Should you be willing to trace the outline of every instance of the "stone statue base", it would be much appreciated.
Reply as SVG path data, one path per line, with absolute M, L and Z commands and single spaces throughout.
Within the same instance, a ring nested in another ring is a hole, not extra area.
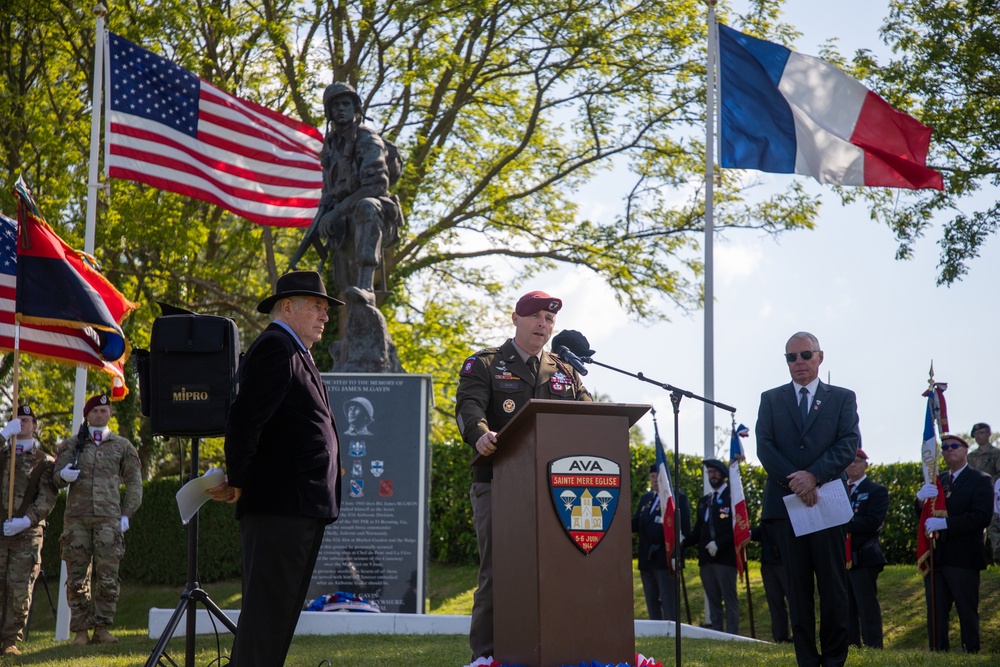
M 397 373 L 405 373 L 398 358 L 396 347 L 391 338 L 384 317 L 376 306 L 374 293 L 351 286 L 344 291 L 346 315 L 346 328 L 344 338 L 330 345 L 330 353 L 333 360 L 333 372 Z

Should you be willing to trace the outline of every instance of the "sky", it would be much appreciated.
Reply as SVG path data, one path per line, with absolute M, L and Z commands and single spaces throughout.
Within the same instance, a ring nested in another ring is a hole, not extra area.
M 744 444 L 750 462 L 758 462 L 753 431 L 761 392 L 790 380 L 782 355 L 787 338 L 800 329 L 816 334 L 826 355 L 819 377 L 857 393 L 863 446 L 873 464 L 918 460 L 926 405 L 923 393 L 932 361 L 936 380 L 950 384 L 946 396 L 952 431 L 968 432 L 974 422 L 985 421 L 1000 429 L 995 387 L 996 347 L 1000 328 L 994 296 L 1000 283 L 1000 246 L 996 237 L 987 242 L 965 279 L 949 287 L 936 287 L 941 219 L 915 246 L 913 260 L 897 261 L 894 257 L 897 245 L 889 228 L 870 219 L 864 205 L 843 206 L 831 190 L 803 176 L 759 175 L 780 188 L 795 178 L 824 198 L 815 230 L 786 233 L 776 240 L 752 231 L 731 233 L 715 242 L 715 399 L 736 408 L 735 420 L 748 426 L 752 434 Z M 702 395 L 704 313 L 669 310 L 671 322 L 648 326 L 631 320 L 615 303 L 610 288 L 583 270 L 546 275 L 524 289 L 543 289 L 565 301 L 556 328 L 583 331 L 595 351 L 594 360 Z M 857 48 L 870 48 L 884 61 L 890 53 L 877 34 L 887 13 L 887 0 L 842 0 L 834 5 L 807 0 L 789 0 L 784 18 L 803 33 L 793 47 L 804 54 L 819 55 L 821 44 L 834 37 L 842 54 L 852 55 Z M 667 391 L 592 364 L 585 384 L 617 402 L 651 404 L 656 410 L 661 435 L 667 448 L 673 448 L 672 409 Z M 680 452 L 699 456 L 704 453 L 704 409 L 701 403 L 685 398 L 679 408 Z M 578 199 L 584 215 L 600 215 L 601 202 L 582 193 Z M 716 410 L 715 427 L 730 428 L 730 413 Z M 650 440 L 654 425 L 648 413 L 639 424 Z

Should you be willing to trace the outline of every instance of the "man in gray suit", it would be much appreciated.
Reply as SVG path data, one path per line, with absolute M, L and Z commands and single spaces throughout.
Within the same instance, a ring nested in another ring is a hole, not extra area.
M 785 495 L 796 494 L 809 508 L 817 503 L 819 485 L 828 483 L 844 485 L 846 467 L 854 461 L 860 442 L 856 397 L 853 391 L 819 382 L 818 371 L 824 356 L 817 338 L 810 333 L 797 332 L 786 343 L 784 356 L 793 382 L 762 393 L 756 429 L 758 456 L 768 476 L 765 488 L 762 520 L 772 526 L 786 568 L 793 639 L 799 667 L 839 667 L 845 663 L 848 651 L 847 607 L 848 603 L 844 531 L 838 526 L 799 537 L 794 535 L 783 500 Z M 814 580 L 820 596 L 820 649 L 816 645 L 814 599 Z

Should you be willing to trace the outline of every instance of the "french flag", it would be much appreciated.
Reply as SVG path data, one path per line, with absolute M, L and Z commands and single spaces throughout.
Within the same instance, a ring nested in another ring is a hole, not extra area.
M 781 45 L 758 39 L 719 23 L 720 69 L 720 163 L 723 168 L 755 169 L 772 173 L 793 173 L 811 176 L 823 184 L 944 190 L 942 174 L 925 166 L 932 129 L 893 107 L 830 62 L 793 52 Z
M 665 548 L 668 567 L 671 571 L 675 570 L 673 557 L 675 548 L 675 517 L 676 507 L 673 489 L 669 473 L 669 467 L 667 462 L 663 445 L 657 432 L 655 436 L 655 451 L 657 470 L 657 484 L 660 498 L 659 509 L 664 532 Z
M 731 439 L 730 467 L 729 484 L 731 492 L 731 513 L 733 520 L 734 547 L 738 574 L 742 576 L 746 563 L 746 545 L 751 541 L 751 534 L 747 506 L 741 478 L 740 463 L 745 459 L 740 441 L 740 437 L 748 437 L 749 429 L 741 423 L 738 428 L 733 429 Z

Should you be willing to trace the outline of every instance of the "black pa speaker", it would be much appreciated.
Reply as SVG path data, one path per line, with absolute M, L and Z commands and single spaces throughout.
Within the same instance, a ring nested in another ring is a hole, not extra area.
M 220 436 L 224 434 L 229 409 L 236 394 L 236 374 L 240 353 L 238 330 L 234 321 L 225 317 L 193 314 L 161 315 L 153 324 L 148 358 L 145 362 L 148 372 L 148 382 L 143 382 L 140 374 L 143 413 L 149 415 L 153 435 L 204 437 Z

